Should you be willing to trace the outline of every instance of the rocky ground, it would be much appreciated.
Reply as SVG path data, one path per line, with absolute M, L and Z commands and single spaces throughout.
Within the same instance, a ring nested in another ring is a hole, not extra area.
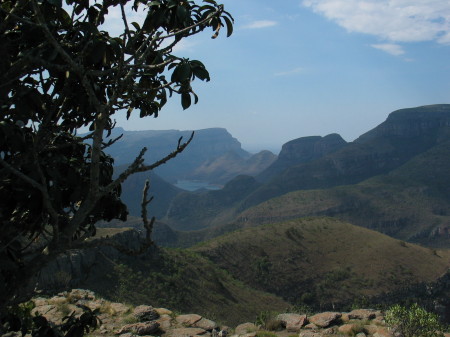
M 61 324 L 63 317 L 75 312 L 75 315 L 79 315 L 83 312 L 82 305 L 93 310 L 98 309 L 98 316 L 101 321 L 100 326 L 88 335 L 93 336 L 118 336 L 122 337 L 143 336 L 184 337 L 196 336 L 211 337 L 223 337 L 227 336 L 242 337 L 308 337 L 337 336 L 341 335 L 363 337 L 394 337 L 392 331 L 386 326 L 382 312 L 370 309 L 359 309 L 348 313 L 334 312 L 325 312 L 309 316 L 295 313 L 283 313 L 266 320 L 264 327 L 256 325 L 250 322 L 245 322 L 233 328 L 225 326 L 196 314 L 177 314 L 165 308 L 154 308 L 149 305 L 132 306 L 108 301 L 98 297 L 91 291 L 77 289 L 68 292 L 64 292 L 50 298 L 39 297 L 34 299 L 35 307 L 32 311 L 32 315 L 41 314 L 55 324 Z

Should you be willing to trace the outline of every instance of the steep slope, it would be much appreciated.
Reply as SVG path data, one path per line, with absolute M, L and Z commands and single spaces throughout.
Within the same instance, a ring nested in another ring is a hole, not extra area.
M 202 204 L 207 203 L 212 205 L 216 195 L 211 192 L 193 196 L 186 194 L 175 199 L 171 208 L 180 209 L 180 204 L 189 204 L 190 208 L 184 208 L 185 212 L 169 213 L 166 221 L 171 225 L 177 223 L 181 217 L 188 218 L 194 226 L 182 227 L 178 228 L 186 230 L 231 222 L 242 211 L 270 199 L 292 191 L 303 190 L 324 189 L 342 185 L 356 184 L 371 177 L 389 172 L 404 164 L 413 157 L 445 141 L 450 139 L 450 105 L 434 105 L 395 111 L 390 114 L 386 121 L 357 140 L 342 147 L 338 150 L 320 158 L 299 164 L 288 168 L 265 183 L 258 186 L 253 191 L 240 195 L 238 200 L 233 201 L 232 208 L 227 208 L 216 202 L 220 207 L 208 209 L 209 219 L 205 221 L 203 215 L 198 210 Z
M 363 296 L 373 296 L 384 292 L 397 290 L 403 287 L 419 282 L 435 280 L 449 268 L 450 251 L 437 251 L 396 240 L 377 232 L 329 218 L 305 218 L 287 222 L 244 229 L 220 237 L 200 245 L 193 250 L 207 257 L 218 266 L 226 270 L 233 276 L 251 287 L 273 293 L 293 303 L 315 304 L 324 307 L 330 307 L 334 304 L 349 302 Z
M 189 179 L 189 174 L 194 170 L 200 166 L 206 161 L 219 157 L 228 152 L 233 152 L 238 156 L 244 158 L 250 157 L 250 154 L 241 148 L 241 144 L 224 129 L 220 128 L 197 130 L 192 141 L 184 152 L 161 167 L 154 171 L 168 182 L 174 183 L 180 179 Z M 167 130 L 159 131 L 147 130 L 149 131 L 126 131 L 121 128 L 115 128 L 112 137 L 116 137 L 123 133 L 123 138 L 106 150 L 115 160 L 115 165 L 122 165 L 131 163 L 139 153 L 142 148 L 147 147 L 148 150 L 144 158 L 147 163 L 151 163 L 164 157 L 175 150 L 180 137 L 187 141 L 191 133 L 190 131 Z
M 449 237 L 450 215 L 450 140 L 436 146 L 422 154 L 415 157 L 407 163 L 388 174 L 375 177 L 355 185 L 350 185 L 321 190 L 296 191 L 270 200 L 245 211 L 239 216 L 237 223 L 241 226 L 249 226 L 312 215 L 326 215 L 335 217 L 357 225 L 373 229 L 403 240 L 419 242 L 431 246 L 450 247 Z
M 234 179 L 225 185 L 223 189 L 214 191 L 183 192 L 177 195 L 172 202 L 166 216 L 163 221 L 169 224 L 172 228 L 182 230 L 196 230 L 210 226 L 229 218 L 227 211 L 234 208 L 239 202 L 244 197 L 256 189 L 259 184 L 253 177 L 245 176 L 239 176 Z
M 304 137 L 293 140 L 286 143 L 282 146 L 282 149 L 276 161 L 260 174 L 257 176 L 257 180 L 266 181 L 292 166 L 308 162 L 322 157 L 338 150 L 347 144 L 339 134 L 331 134 L 324 137 L 316 136 Z
M 268 167 L 275 161 L 277 157 L 269 151 L 261 151 L 248 158 L 244 158 L 238 155 L 234 152 L 228 152 L 219 157 L 207 161 L 197 168 L 189 175 L 189 179 L 213 182 L 217 184 L 224 184 L 239 175 L 245 175 L 256 176 Z
M 147 209 L 150 216 L 154 216 L 161 218 L 165 215 L 170 204 L 175 197 L 183 191 L 159 177 L 155 172 L 142 172 L 130 176 L 122 185 L 122 200 L 127 206 L 130 215 L 135 216 L 141 216 L 141 209 L 142 193 L 146 179 L 148 179 L 150 183 L 149 195 L 154 197 L 153 201 L 148 205 Z M 127 165 L 124 165 L 115 167 L 114 175 L 118 176 L 121 172 L 127 168 Z

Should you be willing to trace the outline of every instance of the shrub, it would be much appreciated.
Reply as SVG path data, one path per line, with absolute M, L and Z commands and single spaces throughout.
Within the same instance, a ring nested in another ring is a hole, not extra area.
M 392 306 L 388 311 L 385 318 L 388 325 L 390 325 L 402 337 L 434 337 L 443 336 L 442 331 L 443 328 L 437 315 L 429 312 L 416 303 L 409 307 L 410 308 L 397 305 Z

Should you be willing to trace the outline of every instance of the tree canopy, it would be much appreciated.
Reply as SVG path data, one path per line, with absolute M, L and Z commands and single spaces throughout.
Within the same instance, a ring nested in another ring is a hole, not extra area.
M 95 223 L 100 220 L 125 219 L 127 214 L 126 206 L 120 200 L 120 185 L 130 174 L 151 170 L 177 155 L 186 147 L 190 140 L 176 144 L 172 153 L 157 162 L 148 164 L 143 162 L 144 148 L 130 165 L 117 179 L 113 179 L 113 159 L 103 151 L 117 140 L 108 138 L 115 125 L 114 117 L 120 114 L 157 117 L 169 98 L 174 95 L 180 97 L 183 110 L 199 100 L 192 87 L 193 80 L 210 81 L 209 73 L 202 62 L 174 55 L 173 48 L 182 40 L 210 28 L 212 38 L 216 38 L 222 28 L 231 36 L 234 20 L 222 5 L 213 0 L 203 0 L 202 4 L 184 0 L 77 0 L 4 0 L 0 5 L 0 231 L 0 311 L 9 304 L 27 299 L 31 279 L 45 264 L 67 249 L 83 246 L 86 238 L 95 235 Z M 112 20 L 121 26 L 121 33 L 115 36 L 103 28 Z M 129 11 L 141 11 L 144 17 L 142 22 L 128 22 Z M 86 127 L 91 131 L 82 137 L 76 133 L 80 127 Z M 120 20 L 111 15 L 113 11 L 119 13 Z

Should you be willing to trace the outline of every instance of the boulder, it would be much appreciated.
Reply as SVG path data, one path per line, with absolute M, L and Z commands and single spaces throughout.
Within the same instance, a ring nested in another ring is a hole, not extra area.
M 160 327 L 161 330 L 166 331 L 171 327 L 171 325 L 172 317 L 166 314 L 162 314 L 156 321 L 159 323 Z
M 165 336 L 168 337 L 183 337 L 204 336 L 209 336 L 205 330 L 200 328 L 180 328 L 176 329 L 173 329 L 168 331 Z
M 193 327 L 195 324 L 196 323 L 202 319 L 202 316 L 195 314 L 187 314 L 183 315 L 179 315 L 175 318 L 178 323 L 188 327 Z
M 120 335 L 127 333 L 130 333 L 135 334 L 140 336 L 149 335 L 153 334 L 159 330 L 159 323 L 155 321 L 150 321 L 152 322 L 143 322 L 125 325 L 116 333 Z
M 339 332 L 346 335 L 352 336 L 356 333 L 361 331 L 356 331 L 358 330 L 358 326 L 355 324 L 342 324 L 338 329 Z
M 299 337 L 322 337 L 324 336 L 320 333 L 311 331 L 303 331 L 299 333 Z
M 323 312 L 309 317 L 309 321 L 319 327 L 324 328 L 328 327 L 339 320 L 342 315 L 341 313 L 335 312 Z
M 302 315 L 291 313 L 285 313 L 283 314 L 279 314 L 276 319 L 282 321 L 287 331 L 292 332 L 297 332 L 306 324 L 307 320 L 307 319 L 306 315 Z
M 210 331 L 214 329 L 218 328 L 218 324 L 215 322 L 211 320 L 205 318 L 201 318 L 200 320 L 194 323 L 194 327 L 202 328 L 202 329 Z
M 155 308 L 154 310 L 160 315 L 171 315 L 174 313 L 170 310 L 165 308 Z
M 109 306 L 109 310 L 112 315 L 122 315 L 130 311 L 130 307 L 124 304 L 120 303 L 111 302 L 108 306 Z
M 159 314 L 158 313 L 153 307 L 146 305 L 141 305 L 134 308 L 133 315 L 139 322 L 151 321 L 155 320 L 159 318 Z
M 349 319 L 369 320 L 374 319 L 376 316 L 376 311 L 372 309 L 358 309 L 354 310 L 349 313 L 348 314 Z
M 235 334 L 240 335 L 242 335 L 253 332 L 258 330 L 257 326 L 255 324 L 247 322 L 239 325 L 235 328 Z

